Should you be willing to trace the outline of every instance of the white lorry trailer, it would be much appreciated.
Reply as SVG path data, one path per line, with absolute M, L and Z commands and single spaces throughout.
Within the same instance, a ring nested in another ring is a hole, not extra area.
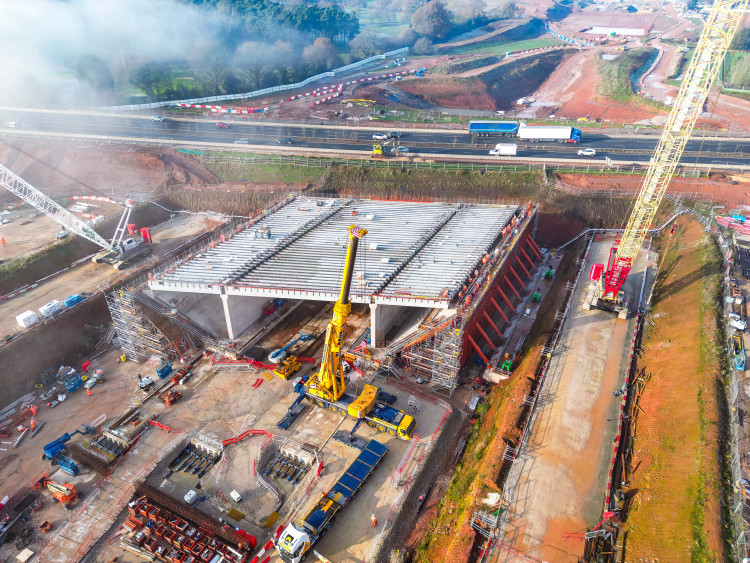
M 579 143 L 581 140 L 581 130 L 568 126 L 528 126 L 522 123 L 517 134 L 519 139 L 526 140 L 532 142 L 557 142 L 562 143 L 566 142 L 573 143 Z

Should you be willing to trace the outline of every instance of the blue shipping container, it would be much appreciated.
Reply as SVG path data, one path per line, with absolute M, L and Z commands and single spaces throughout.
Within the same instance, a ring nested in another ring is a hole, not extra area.
M 64 307 L 71 307 L 83 301 L 82 295 L 78 294 L 73 294 L 68 297 L 64 299 L 62 303 Z

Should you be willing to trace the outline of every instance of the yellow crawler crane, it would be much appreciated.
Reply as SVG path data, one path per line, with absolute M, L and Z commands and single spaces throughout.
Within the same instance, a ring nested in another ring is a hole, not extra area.
M 623 235 L 612 247 L 606 270 L 603 264 L 594 265 L 591 272 L 592 290 L 583 307 L 595 306 L 619 312 L 621 318 L 626 318 L 628 308 L 623 286 L 650 227 L 698 118 L 704 106 L 708 94 L 720 70 L 721 65 L 748 6 L 748 0 L 715 0 L 662 134 L 652 157 L 643 183 Z

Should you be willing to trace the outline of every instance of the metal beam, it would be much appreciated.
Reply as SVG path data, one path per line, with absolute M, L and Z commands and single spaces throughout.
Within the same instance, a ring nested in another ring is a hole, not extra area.
M 502 334 L 498 329 L 494 322 L 493 322 L 489 316 L 486 311 L 483 310 L 482 313 L 488 322 L 491 327 L 493 328 L 497 335 L 501 338 L 501 342 L 504 340 Z
M 492 303 L 500 314 L 506 323 L 510 323 L 507 317 L 502 310 L 493 297 L 489 296 Z M 500 289 L 500 293 L 502 294 L 502 292 Z M 504 294 L 503 297 L 505 297 Z M 506 300 L 507 302 L 507 297 Z
M 541 258 L 541 255 L 540 251 L 538 247 L 531 237 L 530 236 L 526 238 L 529 243 L 531 248 L 537 256 L 537 258 Z
M 471 345 L 484 361 L 488 366 L 489 362 L 489 361 L 483 353 L 479 347 L 470 335 L 466 335 L 468 341 Z
M 527 260 L 529 263 L 533 271 L 534 267 L 535 269 L 535 264 L 530 258 L 523 248 L 524 247 L 519 247 L 522 254 Z
M 511 272 L 515 277 L 519 283 L 522 289 L 525 285 L 520 277 L 517 273 L 512 267 L 510 264 L 508 267 Z M 516 295 L 521 299 L 520 293 L 516 292 Z
M 485 339 L 490 346 L 492 350 L 496 350 L 496 346 L 494 344 L 482 328 L 477 321 L 475 321 L 475 325 L 477 329 L 480 333 Z
M 530 280 L 531 276 L 531 275 L 529 271 L 527 270 L 518 256 L 516 256 L 516 260 L 518 264 L 525 273 Z

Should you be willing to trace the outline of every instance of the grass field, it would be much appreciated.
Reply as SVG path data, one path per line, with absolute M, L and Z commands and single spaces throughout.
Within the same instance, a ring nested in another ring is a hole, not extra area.
M 302 184 L 317 182 L 325 172 L 325 168 L 316 166 L 301 166 L 290 164 L 274 163 L 252 164 L 203 161 L 207 168 L 224 182 L 246 182 L 252 184 L 275 184 L 279 183 Z M 251 158 L 258 155 L 248 153 L 237 153 L 207 152 L 206 155 L 225 156 Z
M 599 72 L 601 76 L 600 87 L 600 93 L 613 101 L 626 102 L 635 96 L 630 79 L 632 73 L 642 67 L 649 59 L 655 50 L 651 48 L 642 48 L 626 52 L 613 61 L 602 61 L 599 67 Z
M 746 52 L 734 51 L 729 54 L 723 69 L 724 85 L 727 88 L 750 89 L 750 53 Z
M 725 561 L 722 542 L 721 487 L 721 471 L 718 460 L 721 455 L 719 429 L 722 425 L 719 412 L 723 392 L 721 366 L 724 344 L 716 325 L 718 300 L 721 289 L 720 260 L 717 249 L 708 241 L 700 224 L 691 219 L 681 219 L 676 234 L 662 245 L 661 253 L 663 257 L 654 294 L 653 319 L 655 323 L 644 336 L 645 350 L 639 362 L 652 376 L 641 397 L 632 473 L 628 486 L 635 494 L 626 525 L 627 535 L 626 558 L 630 561 Z
M 395 13 L 384 13 L 375 9 L 370 1 L 366 7 L 357 9 L 360 25 L 361 31 L 370 31 L 388 36 L 397 36 L 410 26 L 408 23 L 402 23 L 398 21 Z
M 463 54 L 485 54 L 503 55 L 507 52 L 514 51 L 519 51 L 564 44 L 565 43 L 549 35 L 541 36 L 541 37 L 508 42 L 487 43 L 464 50 L 459 50 Z

